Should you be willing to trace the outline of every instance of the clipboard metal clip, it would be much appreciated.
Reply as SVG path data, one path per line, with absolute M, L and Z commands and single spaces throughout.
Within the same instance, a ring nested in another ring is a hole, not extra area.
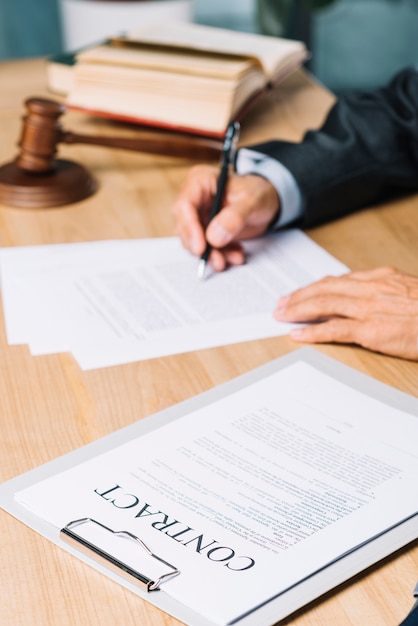
M 149 592 L 159 590 L 162 583 L 180 574 L 180 570 L 152 552 L 142 540 L 129 531 L 115 531 L 91 518 L 82 518 L 68 523 L 65 527 L 60 530 L 60 535 L 62 540 L 81 551 L 88 556 L 93 557 L 99 562 Z M 77 533 L 74 529 L 85 524 L 93 524 L 110 533 L 114 536 L 128 539 L 134 542 L 146 552 L 148 556 L 153 558 L 172 570 L 159 576 L 154 580 L 141 573 L 129 565 L 116 558 L 81 535 Z

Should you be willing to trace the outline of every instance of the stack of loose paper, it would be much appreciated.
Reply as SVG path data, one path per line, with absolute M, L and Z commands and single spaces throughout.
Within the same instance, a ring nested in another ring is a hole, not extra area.
M 271 315 L 279 297 L 326 275 L 340 275 L 348 269 L 298 230 L 290 230 L 279 235 L 252 241 L 246 244 L 248 259 L 246 264 L 218 274 L 209 273 L 204 280 L 197 279 L 197 260 L 183 249 L 176 238 L 105 241 L 2 249 L 0 258 L 2 295 L 8 344 L 27 344 L 33 355 L 70 351 L 83 369 L 92 369 L 233 343 L 286 334 L 290 325 L 276 322 Z

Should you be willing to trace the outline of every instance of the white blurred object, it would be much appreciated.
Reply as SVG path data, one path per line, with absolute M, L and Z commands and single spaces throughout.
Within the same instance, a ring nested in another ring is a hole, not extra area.
M 122 1 L 78 0 L 60 0 L 60 5 L 64 42 L 64 46 L 67 51 L 72 51 L 99 41 L 111 35 L 117 35 L 157 20 L 193 21 L 193 0 L 154 0 Z

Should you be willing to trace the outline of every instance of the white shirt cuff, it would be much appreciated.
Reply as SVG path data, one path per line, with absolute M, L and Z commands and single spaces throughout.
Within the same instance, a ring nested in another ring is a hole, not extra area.
M 297 220 L 303 214 L 303 205 L 301 192 L 295 179 L 288 169 L 275 159 L 264 154 L 248 148 L 241 148 L 238 152 L 235 166 L 237 173 L 241 175 L 250 174 L 257 174 L 267 179 L 275 188 L 280 198 L 280 212 L 277 222 L 271 226 L 272 231 L 278 229 Z

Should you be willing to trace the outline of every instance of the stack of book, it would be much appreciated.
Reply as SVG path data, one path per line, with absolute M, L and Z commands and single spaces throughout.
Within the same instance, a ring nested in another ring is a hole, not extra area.
M 255 100 L 273 85 L 278 83 L 304 62 L 308 55 L 306 47 L 302 42 L 239 32 L 188 23 L 171 22 L 153 24 L 120 37 L 111 38 L 102 44 L 89 47 L 76 54 L 53 57 L 48 64 L 48 83 L 51 90 L 66 94 L 68 107 L 87 111 L 95 115 L 106 116 L 136 123 L 205 135 L 223 136 L 230 120 L 241 118 Z

